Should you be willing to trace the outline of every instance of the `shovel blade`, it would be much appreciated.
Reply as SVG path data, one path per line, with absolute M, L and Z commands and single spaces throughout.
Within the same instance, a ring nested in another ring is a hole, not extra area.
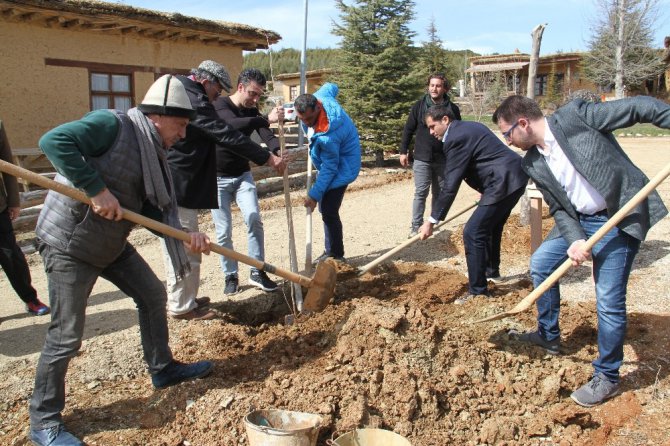
M 303 304 L 303 310 L 319 312 L 326 308 L 330 300 L 334 296 L 334 292 L 336 281 L 337 271 L 331 260 L 326 260 L 318 263 L 315 273 L 313 277 Z

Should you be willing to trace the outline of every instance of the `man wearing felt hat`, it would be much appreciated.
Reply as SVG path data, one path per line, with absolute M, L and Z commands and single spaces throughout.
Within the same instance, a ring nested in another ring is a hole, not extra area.
M 174 145 L 168 153 L 168 162 L 174 182 L 180 220 L 183 227 L 190 231 L 198 231 L 198 210 L 203 209 L 218 209 L 217 182 L 217 145 L 258 165 L 266 165 L 274 167 L 281 174 L 287 165 L 283 159 L 269 152 L 254 142 L 247 136 L 220 119 L 212 103 L 220 96 L 223 91 L 229 92 L 231 88 L 230 78 L 224 66 L 214 61 L 205 60 L 198 67 L 191 70 L 190 76 L 176 76 L 184 87 L 196 115 L 187 126 L 185 138 Z M 191 268 L 189 273 L 177 280 L 172 279 L 176 276 L 171 273 L 171 263 L 166 260 L 168 295 L 168 314 L 173 318 L 189 320 L 202 320 L 214 317 L 214 313 L 204 308 L 209 301 L 209 297 L 197 297 L 199 286 L 201 253 L 189 253 Z
M 65 429 L 61 413 L 65 405 L 65 377 L 70 359 L 76 355 L 82 343 L 87 300 L 98 277 L 104 277 L 133 299 L 138 309 L 141 343 L 154 388 L 164 388 L 186 380 L 203 377 L 210 373 L 213 365 L 209 360 L 186 364 L 175 360 L 169 347 L 165 287 L 127 239 L 134 224 L 122 219 L 122 207 L 180 228 L 173 184 L 167 165 L 166 155 L 169 147 L 184 137 L 188 123 L 195 114 L 182 83 L 171 75 L 165 75 L 152 84 L 141 104 L 125 113 L 117 110 L 96 110 L 75 121 L 64 124 L 46 133 L 39 141 L 39 146 L 58 171 L 56 181 L 81 189 L 91 198 L 90 206 L 53 191 L 49 192 L 38 220 L 36 231 L 48 281 L 51 321 L 36 371 L 35 385 L 30 405 L 30 438 L 34 444 L 56 446 L 84 444 Z M 194 232 L 188 245 L 169 237 L 164 238 L 173 269 L 179 277 L 189 272 L 186 250 L 209 253 L 209 240 L 205 234 Z

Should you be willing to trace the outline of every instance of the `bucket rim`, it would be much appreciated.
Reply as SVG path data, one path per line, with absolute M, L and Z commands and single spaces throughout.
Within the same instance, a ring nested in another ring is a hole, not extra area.
M 244 425 L 253 430 L 280 436 L 286 436 L 293 435 L 297 433 L 305 433 L 316 429 L 320 429 L 324 420 L 321 415 L 312 413 L 279 409 L 255 409 L 244 416 Z M 302 415 L 307 415 L 315 418 L 315 424 L 311 426 L 293 429 L 282 429 L 266 426 L 262 426 L 252 422 L 248 417 L 259 412 L 279 412 Z

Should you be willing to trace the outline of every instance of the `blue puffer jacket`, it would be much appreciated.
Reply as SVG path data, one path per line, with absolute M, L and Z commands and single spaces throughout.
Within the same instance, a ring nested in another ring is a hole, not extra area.
M 358 132 L 352 120 L 342 108 L 335 99 L 339 90 L 335 84 L 326 82 L 314 95 L 322 104 L 328 118 L 329 126 L 326 132 L 316 133 L 310 137 L 310 155 L 315 167 L 319 171 L 317 179 L 307 195 L 319 203 L 326 191 L 344 186 L 354 181 L 359 174 L 361 163 L 361 153 Z

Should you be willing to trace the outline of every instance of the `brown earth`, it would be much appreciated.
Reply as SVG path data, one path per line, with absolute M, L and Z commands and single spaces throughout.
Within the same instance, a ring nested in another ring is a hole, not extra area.
M 589 410 L 574 404 L 568 395 L 591 377 L 590 361 L 597 355 L 595 305 L 587 267 L 567 277 L 561 316 L 562 356 L 553 357 L 509 339 L 509 329 L 528 330 L 536 324 L 533 312 L 486 324 L 473 324 L 476 320 L 510 308 L 533 288 L 527 276 L 529 228 L 520 225 L 515 213 L 506 226 L 503 244 L 503 273 L 511 278 L 507 283 L 490 286 L 494 299 L 479 298 L 459 307 L 452 302 L 467 290 L 461 235 L 463 218 L 433 240 L 410 247 L 399 259 L 358 278 L 357 268 L 404 239 L 412 188 L 411 174 L 369 168 L 349 193 L 343 209 L 349 265 L 340 265 L 334 301 L 321 313 L 299 317 L 295 325 L 283 325 L 290 287 L 285 284 L 283 293 L 264 294 L 247 287 L 233 299 L 222 296 L 222 279 L 216 258 L 207 258 L 203 266 L 203 292 L 209 293 L 220 318 L 204 322 L 170 321 L 171 346 L 179 361 L 214 360 L 216 367 L 211 377 L 160 391 L 153 390 L 144 369 L 133 307 L 111 284 L 99 283 L 90 299 L 86 338 L 81 354 L 72 360 L 68 377 L 68 400 L 64 414 L 67 427 L 91 445 L 248 445 L 242 417 L 254 408 L 276 408 L 321 414 L 325 421 L 317 444 L 359 426 L 389 428 L 409 439 L 413 445 L 612 445 L 670 445 L 668 422 L 670 395 L 670 317 L 667 300 L 667 237 L 669 225 L 666 218 L 643 246 L 638 265 L 631 278 L 628 334 L 622 371 L 624 394 Z M 47 321 L 21 318 L 3 307 L 0 329 L 0 444 L 26 445 L 27 410 L 36 360 Z M 267 245 L 280 244 L 284 231 L 272 225 L 283 218 L 283 197 L 263 199 Z M 134 231 L 132 241 L 160 276 L 162 265 L 158 245 L 148 231 Z M 384 215 L 379 224 L 376 214 L 383 214 L 390 198 L 401 194 L 410 195 L 402 199 L 402 223 Z M 37 288 L 46 295 L 39 256 L 30 256 Z M 461 191 L 454 210 L 472 201 L 472 192 Z M 203 229 L 213 235 L 212 219 L 203 214 Z M 659 302 L 636 297 L 657 290 Z M 660 168 L 657 158 L 649 161 L 650 175 Z M 243 246 L 242 228 L 233 237 Z M 670 188 L 662 187 L 662 194 L 668 203 Z M 267 255 L 285 259 L 272 248 Z M 545 216 L 545 234 L 552 220 Z M 662 140 L 662 148 L 669 148 L 668 139 Z M 639 311 L 650 306 L 656 311 Z

